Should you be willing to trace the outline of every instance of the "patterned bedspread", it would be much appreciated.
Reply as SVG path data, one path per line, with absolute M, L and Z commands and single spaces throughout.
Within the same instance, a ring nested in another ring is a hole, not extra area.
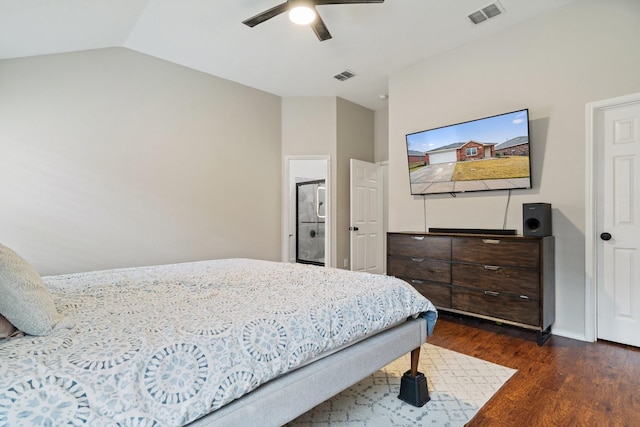
M 434 307 L 410 286 L 396 278 L 312 266 L 241 259 L 230 259 L 44 277 L 59 311 L 69 317 L 51 335 L 44 337 L 29 336 L 0 341 L 0 426 L 36 425 L 143 426 L 181 426 L 215 410 L 266 382 L 305 363 L 321 354 L 422 312 L 435 311 Z

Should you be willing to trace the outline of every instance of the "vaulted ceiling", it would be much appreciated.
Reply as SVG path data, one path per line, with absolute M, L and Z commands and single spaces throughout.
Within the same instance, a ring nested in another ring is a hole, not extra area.
M 576 0 L 434 0 L 387 0 L 382 4 L 324 5 L 316 7 L 334 38 L 321 43 L 310 28 L 293 24 L 284 13 L 251 29 L 241 22 L 285 0 L 0 0 L 0 59 L 5 59 L 111 47 L 124 47 L 281 96 L 339 96 L 374 110 L 385 107 L 387 101 L 380 96 L 387 94 L 388 76 L 410 65 L 513 26 Z M 467 15 L 497 2 L 504 13 L 477 25 L 472 25 Z M 356 77 L 341 82 L 333 76 L 347 70 L 355 73 Z

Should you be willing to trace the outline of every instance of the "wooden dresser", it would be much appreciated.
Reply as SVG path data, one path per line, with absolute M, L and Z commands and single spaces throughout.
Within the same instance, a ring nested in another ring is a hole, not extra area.
M 554 237 L 531 237 L 479 234 L 394 232 L 387 235 L 387 274 L 404 279 L 433 302 L 438 309 L 477 317 L 534 330 L 538 332 L 538 344 L 542 345 L 550 335 L 551 326 L 555 319 L 555 294 Z

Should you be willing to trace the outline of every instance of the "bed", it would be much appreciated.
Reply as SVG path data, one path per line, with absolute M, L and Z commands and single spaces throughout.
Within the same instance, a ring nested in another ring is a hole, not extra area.
M 226 259 L 41 277 L 41 281 L 54 304 L 50 331 L 0 340 L 0 426 L 37 425 L 199 426 L 260 425 L 282 425 L 409 351 L 413 351 L 411 373 L 415 375 L 419 348 L 433 328 L 437 312 L 431 303 L 403 281 L 390 277 L 314 266 L 245 259 Z M 8 279 L 0 277 L 5 293 L 0 295 L 0 313 L 17 327 L 25 310 L 16 310 Z

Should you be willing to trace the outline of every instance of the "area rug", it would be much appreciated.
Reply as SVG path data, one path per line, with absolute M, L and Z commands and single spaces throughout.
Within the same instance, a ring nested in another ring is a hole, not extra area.
M 292 427 L 347 426 L 385 427 L 390 426 L 426 426 L 451 427 L 464 426 L 517 370 L 511 369 L 429 344 L 424 344 L 421 349 L 419 372 L 426 374 L 430 399 L 423 407 L 418 408 L 402 402 L 398 398 L 401 377 L 410 365 L 409 355 L 400 358 L 355 385 L 309 411 L 287 425 Z

